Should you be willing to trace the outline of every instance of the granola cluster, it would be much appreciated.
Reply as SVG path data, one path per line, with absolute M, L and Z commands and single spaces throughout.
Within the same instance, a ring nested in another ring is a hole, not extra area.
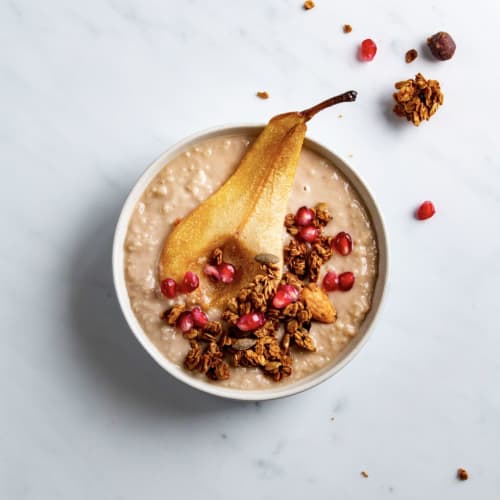
M 412 122 L 415 126 L 419 126 L 423 120 L 429 120 L 432 115 L 436 112 L 439 106 L 443 104 L 444 96 L 441 91 L 439 82 L 436 80 L 428 80 L 419 72 L 414 79 L 410 79 L 396 83 L 395 87 L 398 91 L 392 95 L 396 103 L 393 110 L 396 115 L 403 117 Z
M 285 248 L 284 253 L 285 263 L 290 271 L 303 280 L 308 280 L 315 283 L 318 279 L 321 266 L 330 259 L 333 254 L 332 247 L 332 237 L 323 235 L 324 228 L 332 218 L 325 203 L 320 203 L 313 209 L 314 217 L 311 224 L 318 229 L 319 234 L 315 242 L 309 246 L 303 241 L 297 238 L 300 229 L 296 223 L 295 216 L 291 213 L 286 215 L 285 222 L 285 226 L 287 231 L 293 238 Z
M 292 374 L 292 348 L 311 352 L 317 350 L 310 333 L 311 321 L 333 322 L 335 318 L 334 309 L 325 293 L 313 282 L 317 281 L 320 266 L 332 256 L 331 237 L 323 236 L 323 230 L 331 217 L 325 204 L 320 204 L 313 209 L 314 217 L 312 223 L 319 231 L 317 239 L 309 245 L 299 239 L 299 228 L 295 223 L 293 214 L 287 214 L 285 226 L 292 239 L 284 249 L 285 263 L 288 269 L 281 274 L 278 257 L 270 254 L 260 254 L 254 257 L 260 265 L 260 270 L 251 283 L 240 289 L 237 295 L 228 301 L 220 321 L 209 321 L 202 327 L 193 327 L 182 334 L 190 343 L 190 349 L 183 363 L 187 370 L 200 372 L 213 380 L 224 380 L 230 377 L 230 367 L 256 367 L 277 382 Z M 279 289 L 290 285 L 297 291 L 298 299 L 281 308 L 275 306 L 273 299 Z M 162 318 L 169 326 L 176 326 L 187 309 L 185 305 L 175 305 L 163 313 Z M 241 319 L 257 313 L 263 322 L 257 328 L 246 331 L 239 324 Z M 223 262 L 223 251 L 217 247 L 207 259 L 210 264 L 216 266 Z

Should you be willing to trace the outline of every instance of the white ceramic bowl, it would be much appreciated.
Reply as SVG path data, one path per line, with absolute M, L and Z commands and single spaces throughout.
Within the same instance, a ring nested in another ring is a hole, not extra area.
M 375 287 L 371 308 L 362 325 L 360 331 L 348 344 L 345 349 L 334 363 L 294 383 L 286 384 L 276 384 L 272 389 L 252 390 L 242 390 L 222 387 L 212 382 L 195 377 L 163 356 L 147 336 L 134 314 L 130 304 L 126 286 L 124 268 L 124 244 L 130 219 L 137 202 L 149 184 L 163 167 L 181 153 L 199 142 L 221 135 L 238 134 L 256 135 L 262 130 L 262 126 L 241 125 L 243 126 L 223 126 L 192 135 L 170 148 L 148 167 L 135 184 L 125 202 L 118 221 L 114 237 L 112 263 L 115 289 L 123 313 L 132 331 L 141 344 L 157 363 L 178 380 L 207 393 L 226 398 L 251 401 L 273 399 L 291 395 L 304 391 L 326 380 L 343 368 L 360 350 L 366 342 L 382 302 L 388 275 L 388 253 L 386 233 L 381 214 L 373 197 L 363 180 L 342 159 L 325 147 L 314 141 L 306 138 L 304 145 L 333 163 L 355 188 L 364 204 L 371 219 L 376 235 L 379 253 L 378 266 L 378 276 Z

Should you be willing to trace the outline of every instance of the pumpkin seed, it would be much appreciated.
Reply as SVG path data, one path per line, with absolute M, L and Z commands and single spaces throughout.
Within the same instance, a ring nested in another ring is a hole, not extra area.
M 236 350 L 242 351 L 245 350 L 252 348 L 257 343 L 257 339 L 253 338 L 242 338 L 235 341 L 231 344 L 231 347 Z
M 277 264 L 280 260 L 278 256 L 268 253 L 260 253 L 262 254 L 257 254 L 254 258 L 255 261 L 261 264 L 267 265 L 272 264 Z

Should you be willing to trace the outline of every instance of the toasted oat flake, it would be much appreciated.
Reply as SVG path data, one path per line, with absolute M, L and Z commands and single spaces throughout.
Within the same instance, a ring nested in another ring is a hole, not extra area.
M 347 34 L 352 32 L 352 26 L 349 24 L 345 24 L 343 27 L 343 32 Z
M 361 471 L 361 473 L 360 473 L 362 477 L 367 478 L 369 477 L 367 472 L 365 471 Z
M 457 478 L 462 481 L 464 481 L 468 480 L 469 476 L 469 475 L 466 469 L 462 468 L 458 468 L 457 473 Z
M 269 93 L 266 91 L 259 91 L 255 94 L 261 99 L 265 99 L 264 100 L 269 98 Z
M 309 10 L 315 7 L 315 5 L 314 1 L 310 0 L 306 0 L 303 5 L 303 7 L 305 10 Z

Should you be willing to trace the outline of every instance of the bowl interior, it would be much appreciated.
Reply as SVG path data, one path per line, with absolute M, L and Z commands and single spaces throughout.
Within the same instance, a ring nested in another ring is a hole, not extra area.
M 124 264 L 124 244 L 130 219 L 137 202 L 149 184 L 163 167 L 181 153 L 199 142 L 221 135 L 241 134 L 256 135 L 262 130 L 263 126 L 244 125 L 219 127 L 193 135 L 170 148 L 148 167 L 135 184 L 125 202 L 117 224 L 113 245 L 113 274 L 116 293 L 123 313 L 130 327 L 138 340 L 159 365 L 176 378 L 189 385 L 202 391 L 222 397 L 243 400 L 260 400 L 273 399 L 299 393 L 320 383 L 333 375 L 346 365 L 364 345 L 381 305 L 386 286 L 388 271 L 388 253 L 385 227 L 380 212 L 372 195 L 364 182 L 342 159 L 321 144 L 306 138 L 304 145 L 322 156 L 334 164 L 356 190 L 366 209 L 375 232 L 378 248 L 378 274 L 373 295 L 371 308 L 362 325 L 358 334 L 346 346 L 334 363 L 294 383 L 286 384 L 263 390 L 241 390 L 222 387 L 214 383 L 195 378 L 165 357 L 148 338 L 134 314 L 130 305 L 125 279 Z

